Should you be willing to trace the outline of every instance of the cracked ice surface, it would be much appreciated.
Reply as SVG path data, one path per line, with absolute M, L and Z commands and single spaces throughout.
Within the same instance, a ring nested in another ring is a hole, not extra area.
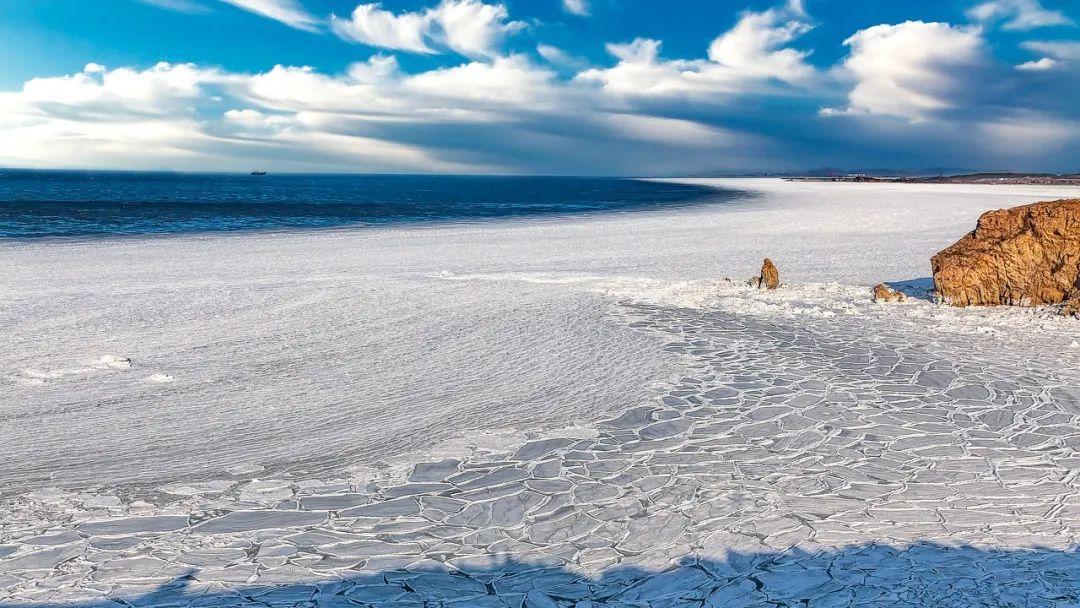
M 1054 605 L 1080 597 L 1080 556 L 1072 551 L 1080 524 L 1080 406 L 1075 351 L 992 334 L 935 331 L 945 321 L 912 314 L 930 303 L 888 307 L 850 301 L 843 316 L 792 316 L 762 305 L 756 314 L 726 311 L 722 305 L 692 308 L 626 304 L 633 326 L 665 337 L 667 350 L 680 356 L 688 373 L 656 400 L 599 424 L 595 438 L 546 437 L 506 450 L 416 465 L 410 479 L 239 484 L 190 499 L 158 497 L 157 515 L 132 515 L 136 507 L 100 499 L 90 510 L 79 495 L 25 496 L 6 506 L 0 577 L 4 604 L 108 598 L 137 605 L 163 604 L 294 605 L 317 598 L 320 605 L 408 606 L 442 602 L 463 606 L 665 606 L 846 605 L 975 605 L 1007 599 L 1023 606 Z M 728 287 L 727 299 L 741 296 L 747 304 L 780 298 Z
M 627 325 L 679 362 L 681 374 L 655 395 L 599 421 L 590 432 L 546 433 L 513 445 L 474 449 L 415 464 L 406 474 L 344 471 L 337 477 L 191 480 L 128 492 L 38 490 L 5 498 L 0 508 L 0 605 L 81 602 L 104 606 L 576 606 L 582 608 L 645 606 L 863 606 L 1074 605 L 1080 597 L 1080 556 L 1074 550 L 1080 518 L 1080 377 L 1076 323 L 1035 310 L 957 311 L 918 301 L 888 307 L 869 303 L 865 287 L 793 282 L 781 291 L 764 293 L 720 281 L 690 281 L 658 289 L 652 282 L 597 279 L 582 282 L 621 298 L 620 313 Z

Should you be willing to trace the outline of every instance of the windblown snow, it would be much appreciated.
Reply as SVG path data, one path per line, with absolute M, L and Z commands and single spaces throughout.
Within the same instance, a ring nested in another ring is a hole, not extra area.
M 630 606 L 879 605 L 1051 605 L 1080 598 L 1080 561 L 1072 551 L 1080 528 L 1080 323 L 1041 310 L 944 308 L 917 297 L 897 306 L 870 303 L 869 285 L 886 280 L 917 296 L 926 289 L 930 255 L 965 234 L 984 210 L 1080 194 L 1063 188 L 796 183 L 773 180 L 694 180 L 754 193 L 738 205 L 476 224 L 234 235 L 1 243 L 0 397 L 0 605 L 117 600 L 129 605 L 291 605 Z M 763 293 L 743 284 L 767 255 L 779 265 L 783 288 Z

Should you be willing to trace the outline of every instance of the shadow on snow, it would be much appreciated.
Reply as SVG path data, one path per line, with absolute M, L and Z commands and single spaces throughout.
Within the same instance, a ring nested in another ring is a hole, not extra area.
M 884 281 L 885 284 L 894 289 L 903 293 L 909 298 L 928 301 L 935 302 L 933 277 L 920 277 L 918 278 L 890 281 Z
M 728 552 L 723 560 L 687 557 L 664 572 L 616 565 L 594 577 L 540 560 L 481 558 L 449 568 L 427 559 L 428 568 L 393 569 L 344 577 L 339 572 L 318 578 L 319 562 L 306 564 L 314 570 L 263 568 L 259 577 L 278 582 L 226 585 L 213 582 L 223 570 L 193 568 L 148 592 L 121 585 L 108 596 L 93 600 L 49 602 L 44 588 L 39 602 L 0 600 L 0 608 L 40 606 L 95 608 L 188 606 L 425 607 L 627 608 L 631 607 L 822 606 L 1011 606 L 1028 608 L 1077 605 L 1080 600 L 1080 552 L 1045 549 L 1002 549 L 922 543 L 903 548 L 872 544 L 817 551 L 797 549 L 771 553 Z M 103 593 L 114 585 L 104 581 L 98 584 Z M 338 559 L 324 555 L 321 560 L 333 562 Z

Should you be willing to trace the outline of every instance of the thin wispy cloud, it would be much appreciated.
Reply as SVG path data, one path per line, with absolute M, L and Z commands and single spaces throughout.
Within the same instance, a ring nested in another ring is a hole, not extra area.
M 219 2 L 277 21 L 294 28 L 309 31 L 317 31 L 322 20 L 309 13 L 297 0 L 216 0 Z M 200 3 L 193 0 L 137 0 L 143 3 L 174 11 L 189 13 L 209 12 L 209 7 L 204 3 Z
M 1080 40 L 1072 41 L 1058 40 L 1060 41 L 1028 41 L 1021 44 L 1026 49 L 1044 54 L 1057 59 L 1068 61 L 1080 61 Z
M 139 2 L 157 7 L 180 12 L 193 13 L 207 12 L 209 9 L 204 5 L 192 0 L 138 0 Z
M 1074 25 L 1073 21 L 1061 11 L 1048 9 L 1042 6 L 1039 0 L 990 0 L 976 5 L 967 11 L 967 15 L 975 21 L 989 24 L 1000 23 L 1003 28 L 1009 30 L 1029 30 L 1044 27 L 1055 26 Z
M 310 31 L 316 30 L 321 21 L 306 11 L 302 5 L 295 0 L 221 0 L 221 1 L 239 8 L 285 24 L 293 28 Z
M 588 61 L 580 57 L 574 56 L 555 46 L 541 43 L 536 48 L 537 52 L 543 59 L 556 66 L 571 69 L 583 69 L 588 66 Z

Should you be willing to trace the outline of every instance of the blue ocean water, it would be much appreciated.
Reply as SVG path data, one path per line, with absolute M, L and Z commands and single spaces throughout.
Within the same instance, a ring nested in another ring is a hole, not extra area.
M 0 170 L 0 237 L 20 238 L 91 235 L 170 233 L 386 224 L 391 222 L 466 221 L 494 218 L 632 210 L 723 201 L 736 197 L 737 193 L 695 186 L 612 178 L 366 175 L 266 175 Z

